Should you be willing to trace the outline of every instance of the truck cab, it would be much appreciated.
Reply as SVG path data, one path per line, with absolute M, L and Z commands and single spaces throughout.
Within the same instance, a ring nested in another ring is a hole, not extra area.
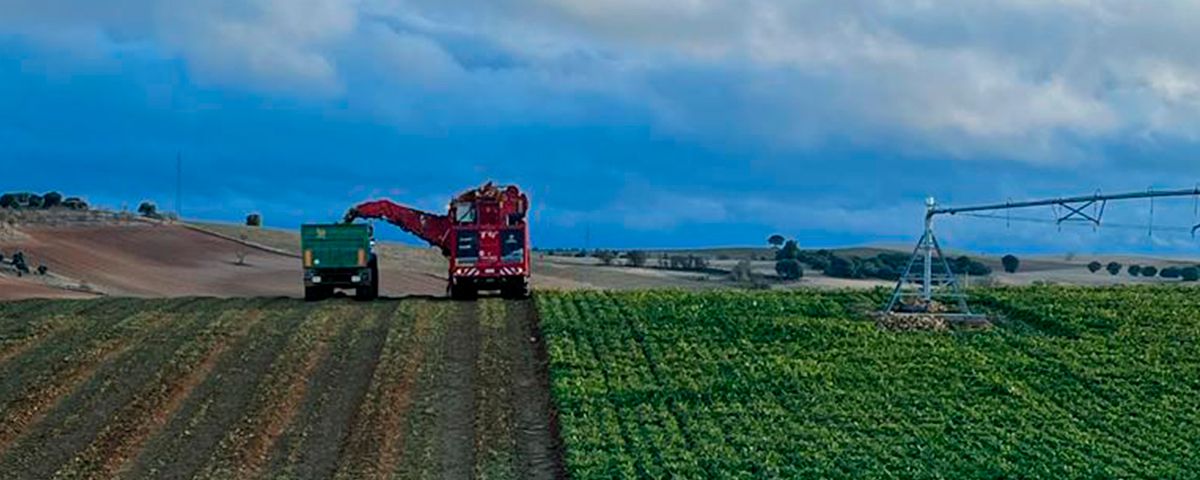
M 354 289 L 356 299 L 369 300 L 378 296 L 380 278 L 377 259 L 374 249 L 373 227 L 368 224 L 307 224 L 301 226 L 301 246 L 304 275 L 305 300 L 312 301 L 328 298 L 338 289 Z

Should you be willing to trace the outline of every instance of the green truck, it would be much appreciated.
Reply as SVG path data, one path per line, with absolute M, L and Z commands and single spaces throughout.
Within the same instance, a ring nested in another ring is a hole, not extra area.
M 374 252 L 373 230 L 369 224 L 310 224 L 301 226 L 301 247 L 304 270 L 305 299 L 309 301 L 321 300 L 332 296 L 336 289 L 354 289 L 356 299 L 369 300 L 378 297 L 379 285 L 379 272 L 377 258 Z

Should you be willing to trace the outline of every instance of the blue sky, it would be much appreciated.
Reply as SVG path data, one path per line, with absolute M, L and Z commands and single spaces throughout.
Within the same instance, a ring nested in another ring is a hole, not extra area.
M 274 227 L 334 219 L 355 202 L 381 196 L 439 211 L 454 192 L 489 179 L 520 184 L 535 198 L 535 243 L 542 246 L 649 247 L 755 244 L 777 231 L 811 246 L 912 242 L 919 231 L 924 197 L 957 204 L 1094 192 L 1190 187 L 1199 182 L 1200 90 L 1200 4 L 1181 1 L 924 1 L 770 2 L 754 0 L 211 0 L 182 3 L 162 0 L 0 0 L 0 190 L 63 190 L 112 207 L 150 199 L 173 209 L 175 153 L 184 155 L 184 215 L 232 221 L 256 210 Z M 1188 235 L 1161 229 L 1059 229 L 1046 225 L 955 219 L 939 225 L 949 246 L 986 251 L 1089 251 L 1192 252 L 1199 243 Z M 1157 203 L 1154 224 L 1183 226 L 1199 222 L 1191 200 Z M 1148 224 L 1148 203 L 1113 205 L 1114 223 Z

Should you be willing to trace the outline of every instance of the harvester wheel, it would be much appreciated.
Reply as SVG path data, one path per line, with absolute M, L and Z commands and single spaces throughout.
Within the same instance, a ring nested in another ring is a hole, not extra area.
M 527 279 L 523 279 L 518 282 L 501 290 L 502 297 L 509 299 L 525 299 L 529 297 L 529 285 Z
M 457 300 L 474 300 L 479 292 L 474 287 L 465 285 L 455 285 L 451 284 L 449 288 L 450 298 Z
M 355 290 L 355 296 L 357 300 L 368 301 L 378 298 L 379 288 L 379 271 L 376 258 L 371 258 L 369 265 L 371 273 L 371 282 L 369 286 L 357 288 Z

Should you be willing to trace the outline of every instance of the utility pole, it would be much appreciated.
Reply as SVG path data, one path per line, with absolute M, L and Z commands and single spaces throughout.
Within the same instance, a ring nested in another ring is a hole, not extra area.
M 181 196 L 182 186 L 182 161 L 181 152 L 177 152 L 176 173 L 177 174 L 175 208 L 176 214 L 181 220 L 183 216 Z

